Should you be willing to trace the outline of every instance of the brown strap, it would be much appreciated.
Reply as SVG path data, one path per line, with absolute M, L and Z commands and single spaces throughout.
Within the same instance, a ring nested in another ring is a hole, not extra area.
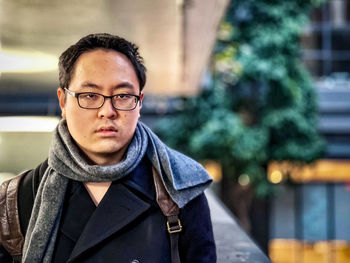
M 163 213 L 167 218 L 167 229 L 170 236 L 171 258 L 171 263 L 180 263 L 179 250 L 178 244 L 179 234 L 182 230 L 181 222 L 178 217 L 179 213 L 179 208 L 177 204 L 172 200 L 165 188 L 161 178 L 155 168 L 153 166 L 153 175 L 154 183 L 156 191 L 156 198 L 157 202 Z
M 179 219 L 177 215 L 173 215 L 175 216 L 168 216 L 167 219 L 167 223 L 168 231 L 170 235 L 171 256 L 171 262 L 174 263 L 180 263 L 179 250 L 178 244 L 179 242 L 179 234 L 182 230 L 182 227 Z
M 179 208 L 176 203 L 172 200 L 165 188 L 161 178 L 155 168 L 153 166 L 153 176 L 156 192 L 156 196 L 157 202 L 161 209 L 164 215 L 167 216 L 178 215 L 179 213 Z
M 19 175 L 7 181 L 3 182 L 0 188 L 0 242 L 2 246 L 6 249 L 8 253 L 15 257 L 21 255 L 24 242 L 24 237 L 21 231 L 18 210 L 18 190 L 20 182 L 26 172 L 24 172 Z

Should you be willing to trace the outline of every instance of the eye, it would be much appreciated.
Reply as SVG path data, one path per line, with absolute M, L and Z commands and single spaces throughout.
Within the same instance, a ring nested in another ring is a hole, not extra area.
M 116 99 L 121 100 L 127 100 L 131 98 L 132 98 L 132 96 L 127 94 L 117 94 L 119 95 L 115 95 Z
M 96 100 L 100 97 L 99 94 L 93 93 L 82 93 L 84 94 L 80 94 L 80 98 L 82 99 L 89 100 Z

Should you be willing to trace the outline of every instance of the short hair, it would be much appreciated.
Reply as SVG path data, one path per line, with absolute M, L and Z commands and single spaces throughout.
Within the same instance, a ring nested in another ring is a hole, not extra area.
M 105 33 L 99 33 L 95 34 L 90 34 L 80 39 L 76 44 L 72 45 L 66 50 L 63 52 L 59 58 L 59 82 L 60 88 L 68 88 L 70 82 L 73 74 L 75 63 L 79 56 L 86 52 L 98 49 L 102 49 L 111 50 L 124 54 L 129 60 L 132 64 L 138 79 L 140 87 L 140 91 L 142 90 L 146 82 L 146 68 L 144 65 L 144 61 L 138 52 L 138 48 L 135 44 L 128 41 L 118 36 Z

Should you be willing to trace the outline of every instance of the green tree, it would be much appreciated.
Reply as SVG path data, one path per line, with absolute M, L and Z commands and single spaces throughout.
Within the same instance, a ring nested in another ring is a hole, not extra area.
M 162 138 L 175 148 L 190 155 L 199 160 L 210 159 L 216 160 L 222 165 L 224 198 L 229 206 L 233 209 L 249 231 L 249 224 L 246 219 L 249 202 L 254 195 L 265 196 L 271 192 L 271 187 L 266 178 L 266 165 L 271 160 L 287 160 L 299 163 L 309 163 L 322 156 L 324 149 L 324 143 L 317 133 L 317 115 L 316 98 L 311 78 L 300 59 L 301 51 L 299 41 L 303 26 L 307 23 L 310 11 L 324 2 L 323 0 L 233 0 L 230 5 L 225 18 L 220 27 L 213 58 L 212 68 L 213 82 L 196 98 L 183 98 L 184 108 L 178 115 L 161 120 L 158 126 L 158 132 Z M 242 202 L 247 204 L 242 209 Z

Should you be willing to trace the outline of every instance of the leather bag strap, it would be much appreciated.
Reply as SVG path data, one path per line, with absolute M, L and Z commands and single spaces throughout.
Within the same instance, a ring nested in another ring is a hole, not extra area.
M 1 244 L 14 259 L 21 256 L 24 242 L 24 237 L 21 231 L 18 210 L 18 191 L 20 183 L 27 170 L 19 175 L 9 180 L 2 183 L 0 190 L 0 240 Z
M 179 234 L 182 230 L 182 227 L 179 219 L 177 215 L 173 215 L 175 216 L 168 216 L 167 219 L 167 223 L 168 231 L 170 236 L 171 256 L 171 262 L 174 263 L 180 263 L 179 250 L 178 244 L 179 242 Z
M 170 236 L 171 258 L 171 263 L 180 263 L 179 248 L 178 244 L 179 242 L 179 234 L 182 230 L 181 222 L 178 216 L 179 214 L 179 208 L 177 204 L 173 201 L 167 192 L 161 179 L 157 171 L 156 171 L 154 167 L 152 171 L 153 175 L 154 183 L 156 191 L 156 198 L 157 202 L 163 213 L 167 218 L 167 230 Z

